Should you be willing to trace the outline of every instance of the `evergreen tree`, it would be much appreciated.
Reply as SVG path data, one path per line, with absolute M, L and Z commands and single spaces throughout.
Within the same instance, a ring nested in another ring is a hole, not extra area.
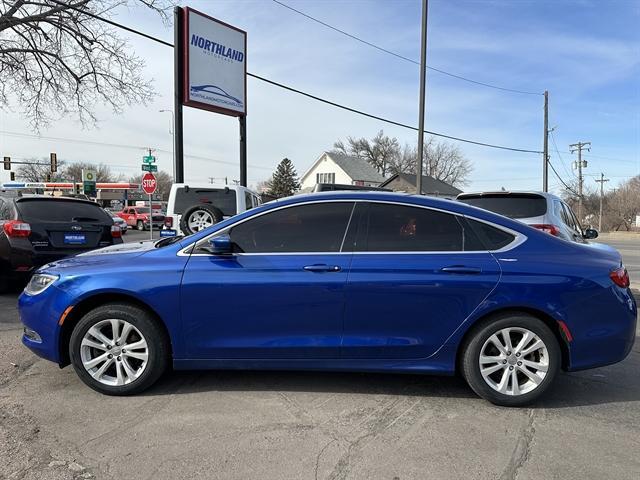
M 289 196 L 299 189 L 300 187 L 297 174 L 292 162 L 288 158 L 284 158 L 277 167 L 269 183 L 269 194 L 279 198 Z

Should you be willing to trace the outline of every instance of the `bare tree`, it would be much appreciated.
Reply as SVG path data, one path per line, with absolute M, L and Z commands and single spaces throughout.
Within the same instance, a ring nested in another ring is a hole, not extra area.
M 116 29 L 94 16 L 109 17 L 117 7 L 128 6 L 139 3 L 156 12 L 166 21 L 171 0 L 0 0 L 0 109 L 10 109 L 17 104 L 35 129 L 50 123 L 54 118 L 75 114 L 84 126 L 96 123 L 94 109 L 97 104 L 105 104 L 117 113 L 123 112 L 123 106 L 149 102 L 155 95 L 151 82 L 143 78 L 144 61 L 135 55 Z
M 54 173 L 51 173 L 50 159 L 47 156 L 39 159 L 34 157 L 34 158 L 25 159 L 25 163 L 17 166 L 16 171 L 16 179 L 25 182 L 34 182 L 34 183 L 46 181 L 48 174 L 51 181 L 54 182 L 60 181 L 64 178 L 61 172 L 65 165 L 63 161 L 58 161 L 58 172 Z
M 334 151 L 340 153 L 358 157 L 366 160 L 372 165 L 383 175 L 402 173 L 416 173 L 417 157 L 417 148 L 406 145 L 401 149 L 397 139 L 386 136 L 382 130 L 370 141 L 364 138 L 356 139 L 352 137 L 347 137 L 346 145 L 341 139 L 334 143 Z M 430 137 L 424 145 L 424 155 L 423 172 L 428 175 L 454 186 L 459 187 L 466 185 L 473 168 L 471 163 L 457 146 L 446 142 L 438 142 L 434 137 Z
M 115 175 L 109 166 L 102 163 L 96 166 L 96 165 L 89 162 L 76 162 L 78 163 L 69 164 L 64 168 L 62 176 L 65 180 L 73 182 L 82 182 L 82 170 L 94 170 L 96 173 L 96 182 L 114 182 L 122 179 L 123 175 Z
M 356 139 L 352 137 L 347 137 L 347 145 L 341 140 L 334 142 L 334 152 L 357 157 L 366 160 L 384 176 L 386 176 L 390 167 L 400 155 L 400 146 L 396 138 L 387 137 L 381 129 L 374 138 L 370 141 L 364 138 Z

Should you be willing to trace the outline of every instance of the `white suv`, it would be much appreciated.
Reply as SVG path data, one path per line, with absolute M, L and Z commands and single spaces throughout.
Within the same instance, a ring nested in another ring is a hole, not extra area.
M 261 204 L 260 196 L 255 192 L 245 187 L 237 185 L 221 185 L 206 183 L 177 183 L 172 185 L 169 196 L 165 221 L 165 228 L 162 232 L 162 236 L 181 235 L 190 235 L 232 216 L 255 207 Z

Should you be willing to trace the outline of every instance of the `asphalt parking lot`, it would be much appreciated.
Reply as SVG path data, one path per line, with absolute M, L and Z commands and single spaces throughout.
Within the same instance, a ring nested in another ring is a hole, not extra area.
M 176 372 L 168 375 L 144 395 L 126 398 L 105 397 L 85 387 L 70 368 L 61 370 L 55 365 L 37 358 L 19 344 L 21 330 L 15 309 L 16 292 L 0 296 L 0 478 L 23 479 L 119 478 L 148 479 L 431 479 L 457 478 L 490 479 L 638 479 L 640 473 L 640 342 L 623 363 L 590 371 L 562 374 L 546 399 L 528 410 L 497 408 L 476 397 L 460 378 L 394 375 L 299 372 Z M 640 239 L 602 239 L 621 243 L 629 271 L 639 266 Z M 128 232 L 125 240 L 133 242 L 150 233 Z

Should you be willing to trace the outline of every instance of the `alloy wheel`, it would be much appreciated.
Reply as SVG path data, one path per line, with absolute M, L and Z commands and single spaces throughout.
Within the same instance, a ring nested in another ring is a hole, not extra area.
M 147 366 L 149 357 L 149 348 L 146 340 L 139 330 L 132 324 L 122 319 L 107 319 L 99 322 L 89 328 L 82 339 L 80 350 L 80 356 L 82 364 L 87 372 L 97 381 L 107 386 L 119 386 L 129 384 L 139 378 Z
M 480 372 L 485 382 L 494 390 L 505 395 L 516 396 L 525 394 L 534 390 L 542 383 L 549 369 L 549 353 L 547 347 L 540 337 L 528 329 L 520 327 L 511 327 L 498 330 L 486 340 L 481 349 L 479 359 Z

